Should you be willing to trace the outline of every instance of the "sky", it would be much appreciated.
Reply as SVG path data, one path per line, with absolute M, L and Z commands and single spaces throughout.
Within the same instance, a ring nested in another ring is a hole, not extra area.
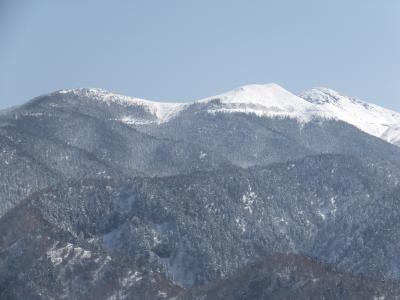
M 400 0 L 301 0 L 205 0 L 199 1 L 177 0 L 109 1 L 103 0 L 0 0 L 0 109 L 21 104 L 39 95 L 66 88 L 96 87 L 127 95 L 151 100 L 180 102 L 191 101 L 224 92 L 246 84 L 275 82 L 296 94 L 315 86 L 329 87 L 344 94 L 400 111 Z

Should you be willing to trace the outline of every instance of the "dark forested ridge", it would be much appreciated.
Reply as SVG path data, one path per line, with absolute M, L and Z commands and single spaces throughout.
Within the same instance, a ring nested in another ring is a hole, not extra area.
M 261 258 L 257 262 L 247 266 L 227 279 L 221 280 L 212 285 L 191 290 L 182 299 L 224 299 L 247 300 L 278 299 L 396 299 L 400 292 L 399 282 L 393 281 L 379 281 L 360 276 L 356 277 L 348 273 L 339 272 L 324 264 L 308 257 L 291 254 L 277 254 Z
M 79 94 L 60 92 L 37 98 L 20 107 L 4 112 L 0 116 L 0 299 L 194 299 L 384 299 L 400 298 L 400 204 L 400 148 L 370 135 L 342 121 L 318 118 L 303 123 L 290 117 L 271 118 L 249 113 L 209 113 L 218 104 L 218 99 L 184 106 L 172 117 L 161 122 L 153 107 L 136 101 L 126 105 L 125 100 L 101 101 L 85 90 Z

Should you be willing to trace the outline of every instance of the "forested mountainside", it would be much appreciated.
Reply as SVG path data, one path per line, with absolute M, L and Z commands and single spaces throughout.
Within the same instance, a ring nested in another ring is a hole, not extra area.
M 0 298 L 9 299 L 226 299 L 280 299 L 284 298 L 375 299 L 400 297 L 400 262 L 398 255 L 400 244 L 400 150 L 395 139 L 398 114 L 327 89 L 314 89 L 298 97 L 273 84 L 262 86 L 247 86 L 225 94 L 190 103 L 160 103 L 113 94 L 99 89 L 64 90 L 36 98 L 26 104 L 0 113 Z

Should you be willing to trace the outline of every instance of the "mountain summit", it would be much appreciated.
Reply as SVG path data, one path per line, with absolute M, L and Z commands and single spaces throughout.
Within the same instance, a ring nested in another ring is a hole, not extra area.
M 217 99 L 220 101 L 220 106 L 214 108 L 209 112 L 232 112 L 253 113 L 259 116 L 276 117 L 286 117 L 295 118 L 301 121 L 307 121 L 314 117 L 327 117 L 318 107 L 291 93 L 275 83 L 268 83 L 270 84 L 258 85 L 246 85 L 226 93 L 200 100 L 200 102 L 208 102 Z
M 326 88 L 315 88 L 302 93 L 300 97 L 318 106 L 325 112 L 334 116 L 338 119 L 353 125 L 367 133 L 383 139 L 390 143 L 400 146 L 400 113 L 387 109 L 381 107 L 377 105 L 368 103 L 352 97 L 344 96 L 333 90 Z
M 342 95 L 332 89 L 320 87 L 310 89 L 297 96 L 275 83 L 259 84 L 246 85 L 224 93 L 192 102 L 182 103 L 171 103 L 146 100 L 117 94 L 99 88 L 81 88 L 61 90 L 35 99 L 30 102 L 47 102 L 49 106 L 71 105 L 71 101 L 78 107 L 84 102 L 108 107 L 114 113 L 114 118 L 126 124 L 133 125 L 159 124 L 164 123 L 188 110 L 196 110 L 200 104 L 202 110 L 211 114 L 222 113 L 238 113 L 253 114 L 260 117 L 277 118 L 291 118 L 303 123 L 318 119 L 338 120 L 348 123 L 369 134 L 375 136 L 400 147 L 400 113 L 351 97 Z
M 221 103 L 220 107 L 216 107 L 210 110 L 210 112 L 232 112 L 253 113 L 260 116 L 273 117 L 285 117 L 294 118 L 302 122 L 306 122 L 318 118 L 333 119 L 342 121 L 350 124 L 367 133 L 380 138 L 390 143 L 400 146 L 400 113 L 354 98 L 341 95 L 337 92 L 328 88 L 313 88 L 297 96 L 275 83 L 260 85 L 247 85 L 217 96 L 209 97 L 201 101 L 206 102 L 215 99 L 219 99 Z

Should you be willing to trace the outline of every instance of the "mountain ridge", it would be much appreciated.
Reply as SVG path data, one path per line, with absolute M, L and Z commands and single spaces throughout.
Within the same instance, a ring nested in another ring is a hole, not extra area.
M 50 96 L 59 95 L 67 97 L 73 95 L 103 102 L 107 105 L 116 104 L 122 107 L 140 107 L 148 114 L 148 118 L 139 118 L 128 113 L 121 116 L 117 120 L 130 125 L 144 125 L 154 123 L 161 124 L 169 121 L 191 107 L 198 105 L 207 105 L 207 111 L 212 114 L 219 113 L 239 113 L 254 114 L 261 117 L 278 118 L 292 118 L 300 122 L 305 123 L 317 118 L 340 120 L 352 125 L 369 134 L 380 138 L 395 145 L 400 146 L 400 113 L 359 99 L 342 95 L 331 89 L 323 87 L 316 87 L 304 92 L 297 96 L 275 83 L 257 84 L 245 85 L 224 93 L 189 102 L 161 102 L 116 94 L 103 89 L 95 88 L 80 88 L 60 90 L 43 96 Z
M 362 103 L 338 96 L 329 90 L 314 92 L 307 100 L 294 95 L 275 84 L 246 86 L 230 92 L 191 103 L 162 104 L 115 94 L 99 89 L 64 90 L 39 97 L 0 116 L 0 299 L 25 299 L 71 298 L 76 299 L 177 299 L 193 289 L 210 284 L 199 297 L 203 299 L 216 299 L 214 285 L 222 280 L 223 296 L 240 299 L 246 294 L 252 299 L 284 295 L 288 286 L 307 286 L 307 290 L 292 290 L 303 300 L 322 290 L 321 298 L 342 299 L 344 294 L 395 296 L 399 292 L 391 283 L 379 284 L 383 280 L 400 280 L 399 242 L 400 148 L 336 118 L 321 116 L 334 115 L 323 104 L 335 105 L 342 102 L 356 105 L 364 115 Z M 254 273 L 246 276 L 260 260 L 267 263 Z M 326 101 L 316 104 L 318 93 L 328 92 Z M 334 274 L 320 265 L 320 261 L 341 272 Z M 293 254 L 300 256 L 288 265 L 284 262 Z M 361 276 L 371 277 L 366 291 Z M 269 258 L 278 252 L 282 259 Z M 316 260 L 305 260 L 304 255 Z M 359 285 L 348 284 L 348 279 Z
M 336 91 L 326 88 L 312 88 L 311 90 L 301 93 L 300 96 L 311 103 L 314 103 L 318 105 L 326 111 L 334 115 L 339 119 L 353 125 L 362 130 L 370 134 L 381 138 L 400 147 L 400 113 L 383 107 L 360 100 L 361 99 L 341 95 Z

